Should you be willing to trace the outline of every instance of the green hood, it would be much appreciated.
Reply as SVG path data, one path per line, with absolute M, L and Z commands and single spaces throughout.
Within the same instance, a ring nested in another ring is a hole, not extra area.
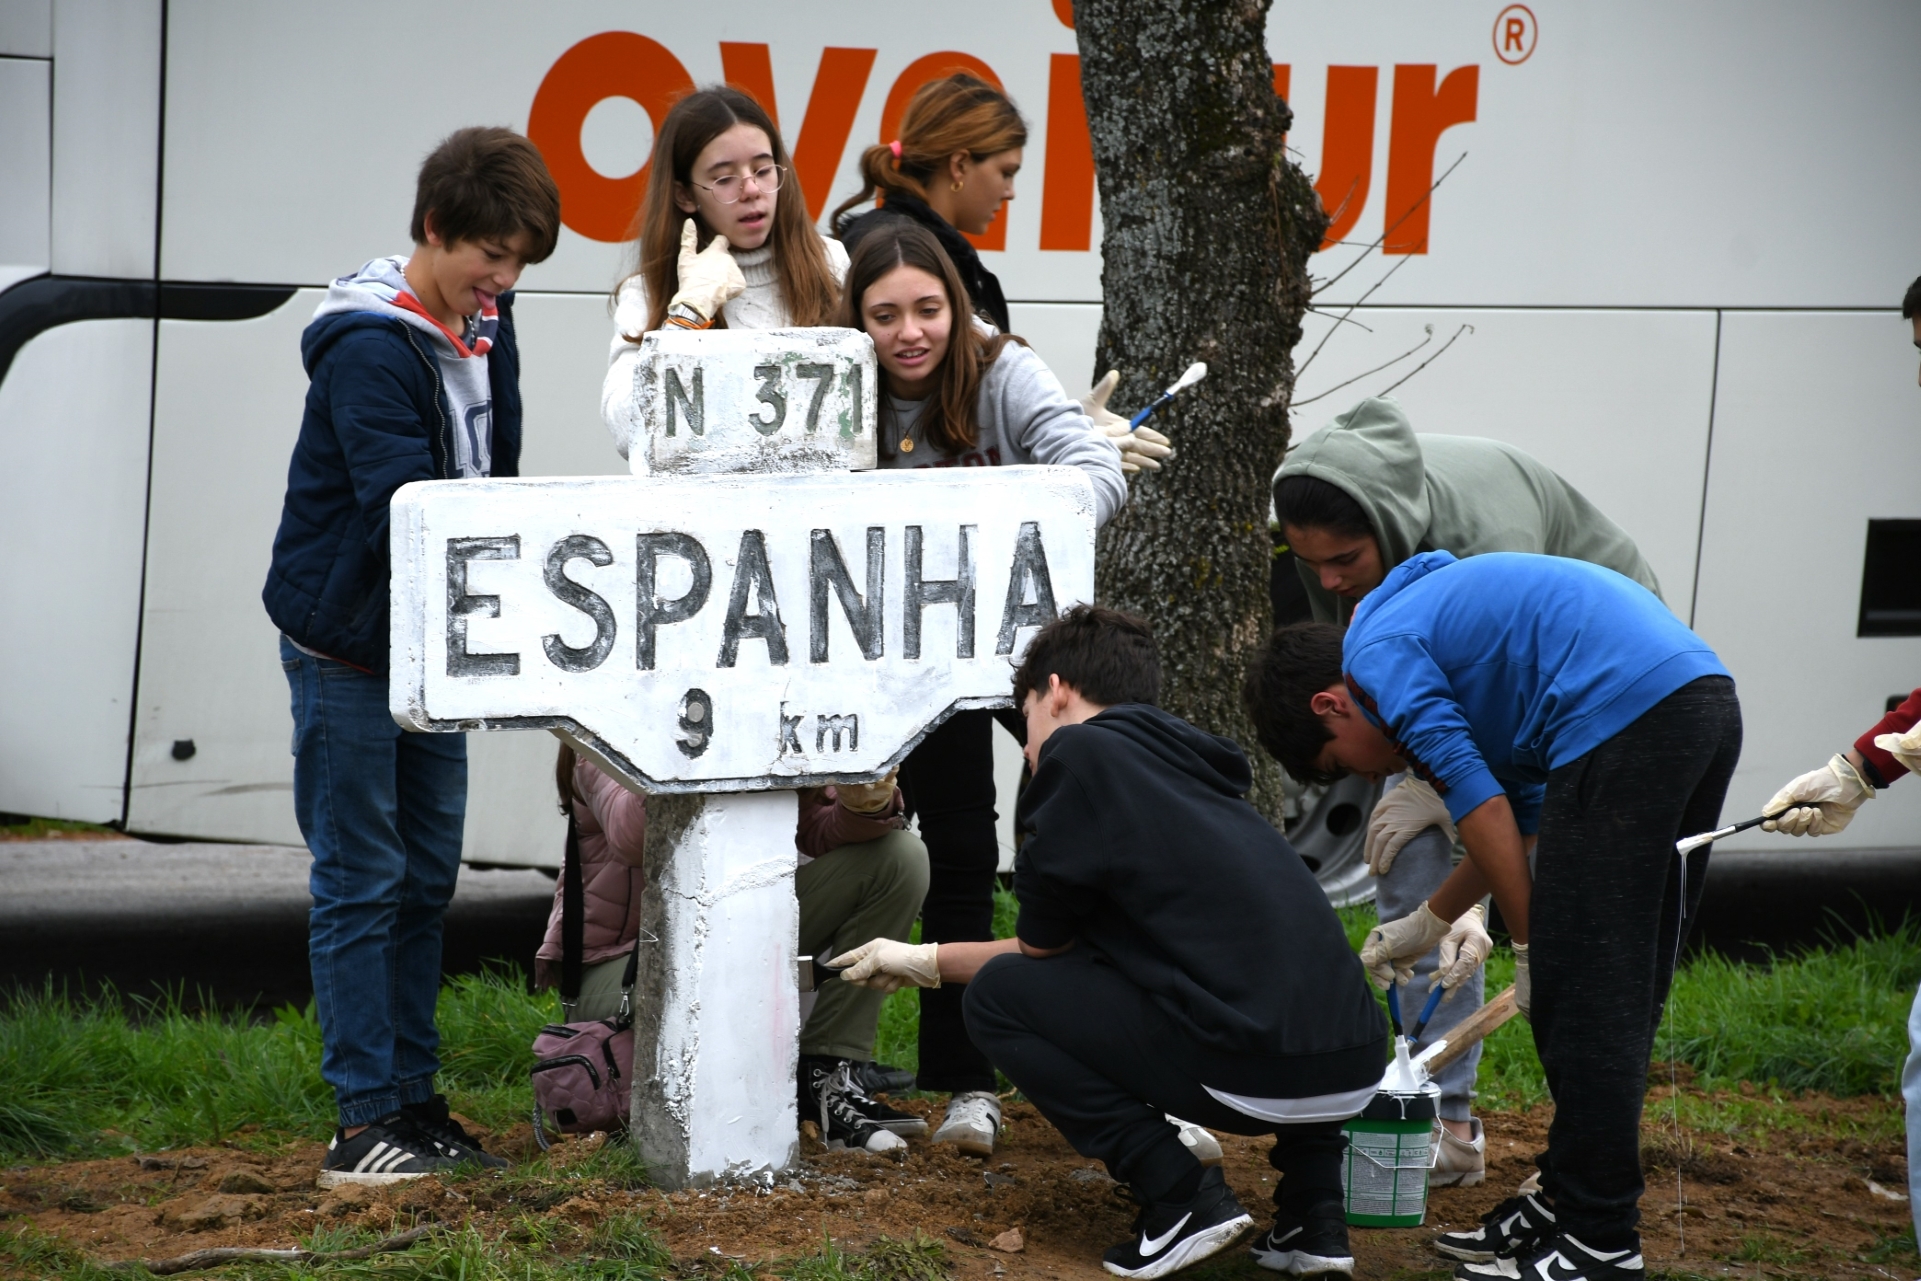
M 1366 512 L 1381 545 L 1385 570 L 1407 560 L 1419 548 L 1432 520 L 1423 449 L 1403 408 L 1392 398 L 1367 399 L 1333 420 L 1292 452 L 1275 478 L 1276 483 L 1289 476 L 1306 475 L 1321 479 L 1347 492 Z
M 1660 595 L 1658 580 L 1627 533 L 1550 468 L 1511 444 L 1482 438 L 1436 435 L 1417 436 L 1402 406 L 1391 397 L 1364 400 L 1300 444 L 1275 475 L 1274 484 L 1293 475 L 1311 475 L 1346 491 L 1365 511 L 1381 545 L 1384 569 L 1389 571 L 1419 551 L 1444 550 L 1462 558 L 1497 551 L 1526 552 L 1584 560 L 1619 572 Z M 1353 605 L 1324 591 L 1315 576 L 1301 570 L 1316 620 L 1346 622 Z

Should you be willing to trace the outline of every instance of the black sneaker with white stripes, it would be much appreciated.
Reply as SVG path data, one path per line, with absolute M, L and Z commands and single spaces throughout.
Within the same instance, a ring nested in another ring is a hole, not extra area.
M 1607 1251 L 1591 1248 L 1565 1232 L 1556 1235 L 1541 1248 L 1525 1256 L 1464 1264 L 1456 1269 L 1455 1278 L 1494 1279 L 1505 1281 L 1645 1281 L 1644 1259 L 1636 1247 Z
M 1555 1231 L 1556 1219 L 1544 1196 L 1539 1193 L 1525 1193 L 1505 1200 L 1484 1216 L 1478 1229 L 1443 1233 L 1433 1241 L 1434 1248 L 1442 1254 L 1461 1261 L 1478 1263 L 1531 1255 L 1543 1247 Z
M 1228 1248 L 1253 1222 L 1226 1186 L 1219 1167 L 1205 1167 L 1196 1193 L 1185 1202 L 1148 1204 L 1139 1212 L 1134 1228 L 1135 1238 L 1107 1250 L 1103 1257 L 1103 1266 L 1108 1273 L 1131 1278 L 1155 1278 L 1180 1270 Z
M 1353 1275 L 1354 1266 L 1345 1217 L 1341 1205 L 1337 1203 L 1321 1213 L 1299 1216 L 1277 1212 L 1275 1225 L 1253 1245 L 1252 1254 L 1259 1267 L 1298 1276 Z
M 349 1184 L 390 1184 L 453 1168 L 461 1163 L 442 1154 L 430 1138 L 419 1132 L 403 1114 L 396 1112 L 373 1123 L 349 1139 L 340 1129 L 330 1143 L 317 1184 L 322 1189 Z
M 485 1152 L 480 1141 L 472 1136 L 451 1114 L 444 1095 L 436 1094 L 427 1102 L 403 1105 L 402 1112 L 415 1129 L 432 1143 L 439 1154 L 455 1162 L 474 1164 L 487 1169 L 507 1169 L 512 1164 L 504 1158 Z

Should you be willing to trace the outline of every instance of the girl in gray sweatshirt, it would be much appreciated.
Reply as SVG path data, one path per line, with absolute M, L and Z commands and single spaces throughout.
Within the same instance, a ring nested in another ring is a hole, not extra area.
M 1098 522 L 1104 524 L 1125 504 L 1127 492 L 1117 447 L 1100 433 L 1040 358 L 1019 339 L 973 321 L 970 300 L 956 268 L 933 235 L 914 222 L 890 220 L 859 241 L 848 270 L 842 323 L 868 332 L 875 344 L 883 381 L 879 419 L 879 467 L 892 468 L 1053 464 L 1081 467 L 1094 489 Z

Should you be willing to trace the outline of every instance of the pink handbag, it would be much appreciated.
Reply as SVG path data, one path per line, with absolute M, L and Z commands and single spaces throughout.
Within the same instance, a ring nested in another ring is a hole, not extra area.
M 613 1018 L 543 1026 L 532 1047 L 536 1060 L 530 1072 L 535 1099 L 534 1126 L 536 1139 L 543 1149 L 548 1146 L 547 1129 L 576 1134 L 624 1129 L 629 1117 L 634 1057 L 631 997 L 636 978 L 641 938 L 637 938 L 623 974 L 621 1007 Z M 561 996 L 563 1010 L 570 1012 L 578 1000 L 582 974 L 583 928 L 583 888 L 576 827 L 570 814 L 563 872 Z

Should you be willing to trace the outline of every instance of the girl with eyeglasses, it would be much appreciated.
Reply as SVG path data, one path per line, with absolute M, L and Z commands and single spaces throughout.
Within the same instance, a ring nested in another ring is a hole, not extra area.
M 847 263 L 846 250 L 813 228 L 778 130 L 761 105 L 732 87 L 712 87 L 695 93 L 674 104 L 656 137 L 647 188 L 635 224 L 635 268 L 615 291 L 615 332 L 602 397 L 602 416 L 624 457 L 635 431 L 636 377 L 643 334 L 666 327 L 767 329 L 832 324 Z

